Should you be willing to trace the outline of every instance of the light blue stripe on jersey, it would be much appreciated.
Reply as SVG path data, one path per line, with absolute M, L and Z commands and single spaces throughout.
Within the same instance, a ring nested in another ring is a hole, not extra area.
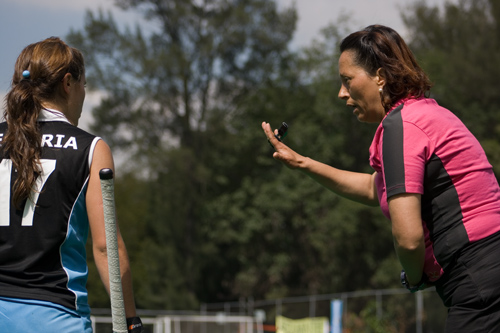
M 70 310 L 60 305 L 54 303 L 42 301 L 0 297 L 0 328 L 1 332 L 24 333 L 51 333 L 55 332 L 62 333 L 92 333 L 92 327 L 90 315 L 81 316 Z
M 75 294 L 76 298 L 75 307 L 79 313 L 90 313 L 90 308 L 88 304 L 88 296 L 86 286 L 88 273 L 88 269 L 86 261 L 86 249 L 85 245 L 87 240 L 89 228 L 89 224 L 86 206 L 86 198 L 85 194 L 88 186 L 88 178 L 75 202 L 69 220 L 68 225 L 67 236 L 60 249 L 60 253 L 62 265 L 68 277 L 68 282 L 67 286 L 69 290 Z

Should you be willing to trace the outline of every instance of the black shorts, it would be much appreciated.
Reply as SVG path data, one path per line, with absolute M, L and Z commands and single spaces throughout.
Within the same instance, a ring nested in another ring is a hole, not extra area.
M 449 333 L 462 332 L 479 332 L 483 333 L 490 332 L 500 333 L 500 232 L 479 241 L 472 243 L 462 250 L 452 265 L 436 284 L 436 289 L 448 310 L 448 315 L 445 332 Z

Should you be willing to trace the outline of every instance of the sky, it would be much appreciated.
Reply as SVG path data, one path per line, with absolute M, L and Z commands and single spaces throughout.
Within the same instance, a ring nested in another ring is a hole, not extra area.
M 31 43 L 39 41 L 51 36 L 57 36 L 63 38 L 72 30 L 83 30 L 85 14 L 88 11 L 96 12 L 100 9 L 105 12 L 110 11 L 117 23 L 121 26 L 135 26 L 141 19 L 137 12 L 125 12 L 115 6 L 113 0 L 0 0 L 0 68 L 0 97 L 2 101 L 9 88 L 11 78 L 16 58 L 24 47 Z M 346 1 L 332 0 L 276 0 L 280 9 L 295 4 L 298 14 L 297 28 L 291 46 L 296 49 L 307 46 L 315 39 L 319 38 L 319 31 L 331 23 L 335 23 L 341 14 L 347 14 L 351 17 L 349 26 L 359 29 L 371 24 L 382 24 L 392 27 L 405 37 L 404 25 L 401 19 L 401 12 L 414 0 L 350 0 Z M 98 96 L 88 94 L 84 106 L 84 114 L 89 113 L 89 109 L 98 102 Z M 425 0 L 428 5 L 438 6 L 442 7 L 446 1 L 455 3 L 459 0 Z M 82 115 L 81 127 L 85 129 L 86 125 L 85 117 Z

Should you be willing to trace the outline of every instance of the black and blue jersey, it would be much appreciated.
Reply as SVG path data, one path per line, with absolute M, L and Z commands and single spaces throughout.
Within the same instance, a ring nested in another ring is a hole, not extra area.
M 37 188 L 32 197 L 26 200 L 18 211 L 13 205 L 11 194 L 12 185 L 17 176 L 17 172 L 12 166 L 12 162 L 0 151 L 0 296 L 53 302 L 73 310 L 88 312 L 86 283 L 88 274 L 85 246 L 89 229 L 89 225 L 86 207 L 86 193 L 94 148 L 99 138 L 71 125 L 61 113 L 53 110 L 42 110 L 39 120 L 42 146 L 41 164 L 43 171 L 37 182 Z M 7 124 L 0 122 L 0 141 L 6 133 Z

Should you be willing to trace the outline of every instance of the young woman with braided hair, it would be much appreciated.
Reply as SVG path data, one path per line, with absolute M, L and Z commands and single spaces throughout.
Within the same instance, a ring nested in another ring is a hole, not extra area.
M 11 86 L 5 101 L 4 122 L 0 123 L 0 328 L 6 332 L 92 332 L 86 286 L 88 272 L 85 245 L 90 228 L 95 263 L 108 293 L 109 287 L 103 208 L 99 172 L 103 168 L 114 168 L 113 157 L 107 144 L 102 139 L 77 128 L 85 97 L 85 73 L 84 60 L 80 51 L 70 47 L 59 38 L 53 37 L 25 47 L 17 59 Z M 129 332 L 142 332 L 142 324 L 136 314 L 128 257 L 122 237 L 118 232 L 119 254 L 126 314 L 131 326 Z

